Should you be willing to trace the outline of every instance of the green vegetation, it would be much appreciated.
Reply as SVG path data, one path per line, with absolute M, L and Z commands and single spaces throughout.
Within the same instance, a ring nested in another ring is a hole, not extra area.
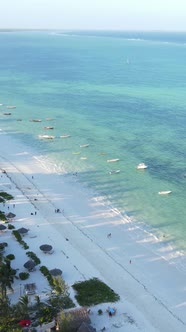
M 14 260 L 15 259 L 15 255 L 11 254 L 10 254 L 6 256 L 5 259 L 6 260 Z
M 0 332 L 10 332 L 14 331 L 15 332 L 22 331 L 22 329 L 17 323 L 18 321 L 14 312 L 13 307 L 11 307 L 9 302 L 7 298 L 3 300 L 1 298 L 0 301 Z
M 14 225 L 10 224 L 8 224 L 8 229 L 10 230 L 15 229 Z
M 21 280 L 25 280 L 29 278 L 29 276 L 30 276 L 28 272 L 21 272 L 20 274 L 19 272 L 19 277 Z
M 46 277 L 48 281 L 50 286 L 53 288 L 54 287 L 53 278 L 50 273 L 48 269 L 46 268 L 48 267 L 42 266 L 40 268 L 41 273 Z
M 115 302 L 119 300 L 119 295 L 117 295 L 114 291 L 101 281 L 96 278 L 94 278 L 87 281 L 77 283 L 72 286 L 77 293 L 76 298 L 76 299 L 81 306 L 88 306 L 109 302 Z
M 0 220 L 5 221 L 7 221 L 7 219 L 4 212 L 2 211 L 0 211 Z
M 1 244 L 0 242 L 0 251 L 3 251 L 6 246 L 7 248 L 8 244 L 6 242 L 2 242 Z
M 15 237 L 18 242 L 22 245 L 25 250 L 28 249 L 29 249 L 29 247 L 26 243 L 26 242 L 22 240 L 22 236 L 20 234 L 17 230 L 13 230 L 12 233 Z
M 0 198 L 3 199 L 3 203 L 5 200 L 10 200 L 15 198 L 11 195 L 5 192 L 0 192 Z
M 36 265 L 40 264 L 42 262 L 40 260 L 35 253 L 28 251 L 30 252 L 26 252 L 26 255 L 35 262 Z
M 1 298 L 3 302 L 6 298 L 7 294 L 7 288 L 11 290 L 12 290 L 12 285 L 14 281 L 14 278 L 16 274 L 16 270 L 11 268 L 11 264 L 10 260 L 6 260 L 6 261 L 1 260 L 0 269 L 0 300 Z

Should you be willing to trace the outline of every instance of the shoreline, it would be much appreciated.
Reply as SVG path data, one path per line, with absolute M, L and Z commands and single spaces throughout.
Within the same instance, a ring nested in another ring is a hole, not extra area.
M 140 331 L 185 331 L 185 300 L 184 300 L 186 265 L 182 265 L 182 270 L 177 269 L 175 263 L 178 259 L 172 255 L 176 255 L 176 251 L 172 252 L 172 249 L 163 242 L 153 238 L 130 221 L 116 214 L 116 210 L 110 210 L 93 197 L 89 197 L 78 182 L 67 179 L 62 175 L 51 173 L 41 164 L 37 156 L 33 155 L 27 147 L 17 143 L 9 136 L 1 131 L 0 134 L 2 146 L 0 148 L 1 162 L 4 166 L 13 184 L 31 204 L 41 216 L 44 224 L 54 230 L 58 237 L 57 245 L 63 239 L 62 244 L 66 249 L 65 253 L 69 251 L 71 260 L 77 268 L 77 277 L 88 278 L 95 276 L 99 277 L 119 294 L 126 312 L 128 307 L 135 314 L 132 316 L 138 317 L 141 324 L 144 318 L 146 328 Z M 33 220 L 28 215 L 26 222 L 30 223 L 38 233 L 37 226 L 42 227 L 42 224 L 33 224 Z M 55 241 L 53 231 L 49 234 L 41 234 L 44 241 L 44 235 L 51 241 Z M 63 213 L 57 215 L 53 212 L 58 206 Z M 38 202 L 32 199 L 38 196 Z M 139 236 L 139 229 L 143 236 Z M 111 233 L 111 238 L 106 236 Z M 61 251 L 57 247 L 55 251 Z M 185 257 L 181 257 L 181 261 L 185 259 Z M 153 247 L 157 247 L 155 252 Z M 156 254 L 159 249 L 159 255 Z

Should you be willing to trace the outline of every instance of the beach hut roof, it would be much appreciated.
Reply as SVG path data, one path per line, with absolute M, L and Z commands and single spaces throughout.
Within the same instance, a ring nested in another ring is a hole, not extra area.
M 5 225 L 1 224 L 0 225 L 0 231 L 5 230 L 7 227 Z
M 45 252 L 48 252 L 52 250 L 52 246 L 47 244 L 44 244 L 40 246 L 40 249 Z
M 21 229 L 20 227 L 17 231 L 21 234 L 26 234 L 28 231 L 29 230 L 23 227 Z
M 77 332 L 96 332 L 96 329 L 94 328 L 90 325 L 85 322 L 82 322 L 82 323 L 78 329 Z
M 77 331 L 79 329 L 83 322 L 87 324 L 89 324 L 91 323 L 88 311 L 86 307 L 83 307 L 81 308 L 65 310 L 65 315 L 67 318 L 70 317 L 70 325 L 71 329 L 75 329 L 76 327 Z M 88 332 L 87 330 L 86 332 Z
M 5 216 L 8 218 L 14 218 L 16 215 L 14 213 L 10 212 Z
M 36 263 L 32 260 L 28 260 L 24 265 L 24 267 L 28 269 L 28 270 L 33 269 L 36 265 Z
M 57 276 L 62 275 L 62 270 L 55 268 L 53 269 L 52 269 L 49 271 L 52 276 Z

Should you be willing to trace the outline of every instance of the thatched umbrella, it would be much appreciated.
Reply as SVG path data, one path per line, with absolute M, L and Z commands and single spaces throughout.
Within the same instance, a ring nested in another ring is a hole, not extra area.
M 16 215 L 14 213 L 10 212 L 5 216 L 10 219 L 15 217 Z
M 50 252 L 52 250 L 52 246 L 47 244 L 44 244 L 40 246 L 40 250 L 42 250 L 44 252 Z
M 29 270 L 32 270 L 36 265 L 36 263 L 32 260 L 28 260 L 24 265 L 25 268 Z
M 53 269 L 52 269 L 49 271 L 52 276 L 58 276 L 62 275 L 62 270 L 55 268 Z
M 28 231 L 29 230 L 23 227 L 21 229 L 20 227 L 17 231 L 21 234 L 26 234 Z
M 8 227 L 4 226 L 6 225 L 0 224 L 0 231 L 2 231 L 6 229 Z

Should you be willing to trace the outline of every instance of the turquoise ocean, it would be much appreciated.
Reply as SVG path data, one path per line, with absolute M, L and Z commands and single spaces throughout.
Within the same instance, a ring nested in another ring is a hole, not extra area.
M 53 171 L 66 176 L 78 173 L 77 179 L 86 190 L 90 190 L 102 199 L 105 204 L 109 204 L 134 221 L 161 237 L 165 234 L 165 239 L 182 252 L 186 250 L 186 95 L 186 33 L 137 32 L 59 31 L 7 31 L 0 33 L 0 104 L 0 127 L 15 139 L 23 142 L 37 151 Z M 143 161 L 149 167 L 145 170 L 137 170 L 136 166 Z M 39 139 L 38 135 L 55 135 L 53 140 Z M 171 195 L 159 195 L 158 191 L 171 190 Z M 119 158 L 118 162 L 108 164 L 107 159 Z M 109 175 L 110 171 L 119 169 L 121 173 Z M 16 105 L 16 109 L 7 109 L 6 105 Z M 54 130 L 45 130 L 45 126 L 53 126 Z M 41 119 L 41 122 L 31 122 L 30 119 Z M 61 138 L 62 135 L 70 135 L 69 139 Z M 88 148 L 80 148 L 85 144 L 89 144 Z M 8 111 L 12 115 L 5 115 Z M 48 122 L 48 118 L 54 119 Z

